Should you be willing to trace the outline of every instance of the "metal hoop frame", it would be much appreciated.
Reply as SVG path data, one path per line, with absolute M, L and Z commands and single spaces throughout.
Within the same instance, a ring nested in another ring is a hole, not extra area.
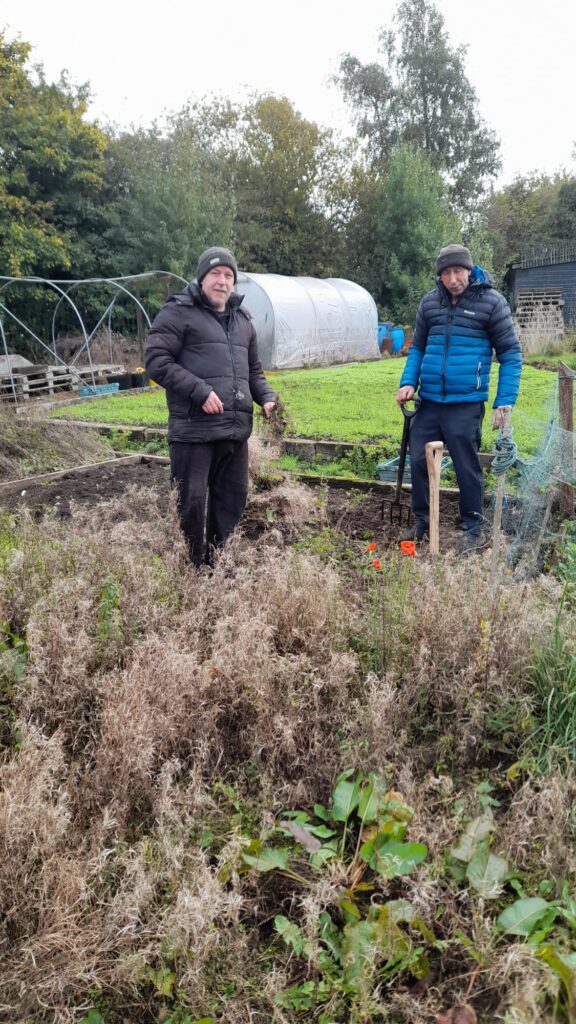
M 110 345 L 112 333 L 112 316 L 117 299 L 127 296 L 142 313 L 149 328 L 151 322 L 146 309 L 138 297 L 130 290 L 130 286 L 152 278 L 162 279 L 171 278 L 186 285 L 187 280 L 172 272 L 159 270 L 132 275 L 110 278 L 95 278 L 70 280 L 50 279 L 35 276 L 25 277 L 7 277 L 0 274 L 0 296 L 8 287 L 18 284 L 41 286 L 51 289 L 59 295 L 52 317 L 51 330 L 51 346 L 44 341 L 4 303 L 0 300 L 0 336 L 9 371 L 11 389 L 15 403 L 18 407 L 16 387 L 8 350 L 8 345 L 4 323 L 5 317 L 13 321 L 48 352 L 53 360 L 67 369 L 78 381 L 82 379 L 75 366 L 82 353 L 86 352 L 92 378 L 92 384 L 96 382 L 90 349 L 91 343 L 99 328 L 107 316 Z M 96 285 L 105 285 L 113 289 L 114 293 L 104 312 L 89 333 L 78 306 L 70 295 L 75 289 L 88 287 Z M 65 303 L 71 308 L 78 323 L 83 339 L 82 345 L 69 364 L 58 355 L 56 349 L 58 316 Z

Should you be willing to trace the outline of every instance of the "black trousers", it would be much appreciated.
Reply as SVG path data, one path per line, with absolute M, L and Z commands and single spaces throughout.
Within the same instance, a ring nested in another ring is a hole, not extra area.
M 245 507 L 248 490 L 248 441 L 216 441 L 208 443 L 193 443 L 175 442 L 170 444 L 171 473 L 173 485 L 178 488 L 180 525 L 188 543 L 191 562 L 198 567 L 204 562 L 210 564 L 214 549 L 224 544 L 237 525 Z
M 483 519 L 483 474 L 478 455 L 485 406 L 483 402 L 463 403 L 439 403 L 422 400 L 419 410 L 412 421 L 409 440 L 412 491 L 412 507 L 415 518 L 428 526 L 429 518 L 429 488 L 425 449 L 426 443 L 436 440 L 444 441 L 454 464 L 460 494 L 459 501 L 460 515 L 465 529 L 478 529 Z

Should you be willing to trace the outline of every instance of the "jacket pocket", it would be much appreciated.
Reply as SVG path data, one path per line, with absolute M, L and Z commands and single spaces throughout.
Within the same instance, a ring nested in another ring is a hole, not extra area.
M 476 375 L 476 390 L 480 390 L 482 383 L 481 379 L 482 363 L 480 360 L 478 363 Z

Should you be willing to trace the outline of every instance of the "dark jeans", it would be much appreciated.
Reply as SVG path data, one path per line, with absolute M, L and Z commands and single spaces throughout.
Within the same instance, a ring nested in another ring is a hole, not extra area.
M 478 457 L 484 408 L 484 402 L 464 403 L 439 403 L 422 400 L 420 407 L 412 422 L 410 432 L 410 456 L 412 491 L 412 507 L 415 518 L 428 526 L 429 514 L 429 488 L 425 449 L 426 443 L 437 440 L 443 441 L 452 459 L 458 482 L 460 515 L 465 529 L 478 529 L 483 519 L 483 474 Z
M 210 563 L 214 548 L 222 546 L 238 524 L 246 503 L 248 488 L 248 441 L 216 441 L 208 443 L 195 443 L 175 442 L 170 445 L 170 455 L 172 480 L 179 493 L 179 517 L 182 530 L 188 542 L 191 563 L 199 567 L 203 562 Z

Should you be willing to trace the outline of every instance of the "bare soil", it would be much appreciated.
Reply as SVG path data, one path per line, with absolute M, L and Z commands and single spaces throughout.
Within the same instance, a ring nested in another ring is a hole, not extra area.
M 96 465 L 87 470 L 69 472 L 56 478 L 37 482 L 33 480 L 17 486 L 7 485 L 0 490 L 0 506 L 13 512 L 27 508 L 37 519 L 46 513 L 52 514 L 57 513 L 64 518 L 70 516 L 70 502 L 89 507 L 119 497 L 131 486 L 150 487 L 168 495 L 170 487 L 169 465 L 144 458 L 128 463 Z
M 27 508 L 38 520 L 45 514 L 69 517 L 71 503 L 91 507 L 111 499 L 121 497 L 128 487 L 152 488 L 167 498 L 170 490 L 169 465 L 143 456 L 140 460 L 127 463 L 97 465 L 81 472 L 72 471 L 53 479 L 10 486 L 6 485 L 0 489 L 0 507 L 13 513 Z M 389 505 L 394 496 L 394 491 L 349 489 L 328 487 L 327 491 L 326 515 L 329 526 L 339 530 L 352 540 L 374 540 L 384 547 L 396 544 L 407 523 L 405 510 L 402 527 L 390 522 Z M 458 513 L 457 495 L 442 494 L 440 510 L 441 530 L 441 549 L 445 550 L 457 544 L 456 524 Z M 267 528 L 266 521 L 248 515 L 244 519 L 244 530 L 250 536 L 256 536 Z M 409 507 L 410 495 L 406 492 L 401 500 Z M 274 505 L 273 488 L 270 492 L 271 504 Z

